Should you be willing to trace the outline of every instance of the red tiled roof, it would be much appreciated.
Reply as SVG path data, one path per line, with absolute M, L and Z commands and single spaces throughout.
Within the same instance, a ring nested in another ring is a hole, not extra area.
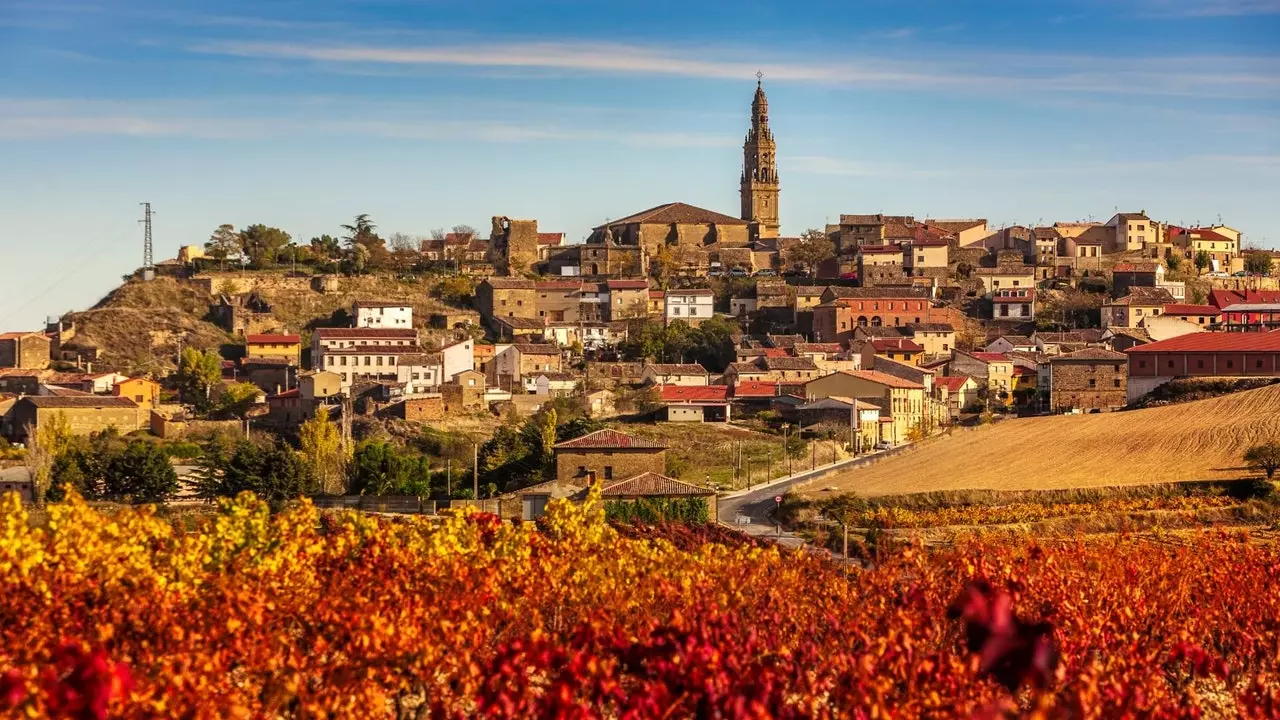
M 662 385 L 661 390 L 661 398 L 663 402 L 685 403 L 708 402 L 722 403 L 727 401 L 728 386 L 722 385 L 696 386 Z
M 1202 229 L 1194 228 L 1189 230 L 1192 240 L 1207 240 L 1212 241 L 1235 242 L 1230 238 L 1209 229 Z
M 720 213 L 679 202 L 659 205 L 625 217 L 610 221 L 606 225 L 610 227 L 636 223 L 651 224 L 679 224 L 702 223 L 725 225 L 748 225 L 747 221 Z M 602 230 L 605 224 L 593 229 Z
M 946 389 L 950 392 L 958 391 L 963 385 L 971 379 L 967 376 L 947 376 L 943 377 L 939 377 L 935 379 L 935 384 Z
M 1212 316 L 1221 314 L 1220 309 L 1211 305 L 1179 304 L 1168 304 L 1164 306 L 1164 313 L 1175 315 L 1199 315 Z
M 580 281 L 566 281 L 559 280 L 555 281 L 541 281 L 535 283 L 535 289 L 540 291 L 545 290 L 581 290 L 582 284 Z
M 620 279 L 616 280 L 608 280 L 605 284 L 610 289 L 648 289 L 648 282 L 645 280 L 631 280 Z
M 123 397 L 95 395 L 93 396 L 58 397 L 50 396 L 29 396 L 21 400 L 30 403 L 40 408 L 136 408 L 137 406 L 132 400 Z
M 665 445 L 657 442 L 632 436 L 611 429 L 603 429 L 577 438 L 556 444 L 553 449 L 581 449 L 585 448 L 614 449 L 666 449 Z
M 798 343 L 793 346 L 793 350 L 798 354 L 811 353 L 838 353 L 842 351 L 842 347 L 840 343 Z
M 665 296 L 665 292 L 662 290 L 649 290 L 649 296 L 652 300 L 652 298 L 661 298 Z
M 853 371 L 842 371 L 838 374 L 842 374 L 880 384 L 888 387 L 900 389 L 923 389 L 922 385 L 914 382 L 878 371 L 872 370 L 857 370 Z M 811 382 L 817 382 L 822 379 L 810 381 Z
M 774 397 L 777 393 L 777 384 L 772 382 L 756 381 L 745 381 L 737 384 L 733 387 L 733 396 L 739 398 Z
M 1194 352 L 1273 352 L 1280 351 L 1280 331 L 1253 333 L 1219 333 L 1215 332 L 1193 333 L 1131 348 L 1125 353 Z
M 908 352 L 923 352 L 924 348 L 910 339 L 903 337 L 895 338 L 875 338 L 869 341 L 877 353 L 893 350 Z
M 253 344 L 280 343 L 293 344 L 300 343 L 301 337 L 295 334 L 252 334 L 246 336 L 246 344 Z
M 542 245 L 559 245 L 563 243 L 565 233 L 557 233 L 539 232 L 537 235 L 537 244 Z
M 295 388 L 268 397 L 268 401 L 275 399 L 287 399 L 299 397 L 299 389 Z
M 890 245 L 884 246 L 863 246 L 859 248 L 859 252 L 864 255 L 869 254 L 875 255 L 880 254 L 886 255 L 890 254 L 901 255 L 903 250 L 898 246 Z
M 678 376 L 688 375 L 703 376 L 709 375 L 707 369 L 702 365 L 694 363 L 686 364 L 648 364 L 643 367 L 653 368 L 653 372 L 658 375 L 669 376 L 673 375 Z
M 790 354 L 788 348 L 760 348 L 759 351 L 758 356 L 771 357 L 777 358 L 778 357 L 788 357 Z
M 1007 362 L 1010 360 L 1004 353 L 986 352 L 974 352 L 969 354 L 975 358 L 984 362 Z
M 1153 273 L 1157 272 L 1157 263 L 1137 263 L 1123 262 L 1116 264 L 1113 268 L 1113 273 Z
M 639 475 L 603 486 L 601 492 L 604 497 L 666 496 L 707 496 L 716 494 L 713 490 L 677 480 L 651 472 L 647 472 Z
M 10 340 L 17 339 L 33 335 L 41 334 L 34 331 L 19 331 L 17 332 L 7 332 L 0 335 L 0 340 Z

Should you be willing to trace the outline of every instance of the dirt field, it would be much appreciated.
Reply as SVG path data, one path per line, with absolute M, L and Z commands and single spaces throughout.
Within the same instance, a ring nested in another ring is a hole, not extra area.
M 865 468 L 820 480 L 799 489 L 802 494 L 813 495 L 828 487 L 870 495 L 973 489 L 1052 489 L 1201 480 L 1226 480 L 1249 475 L 1240 458 L 1248 446 L 1280 437 L 1280 385 L 1200 401 L 1130 412 L 1010 420 L 973 430 L 961 430 Z

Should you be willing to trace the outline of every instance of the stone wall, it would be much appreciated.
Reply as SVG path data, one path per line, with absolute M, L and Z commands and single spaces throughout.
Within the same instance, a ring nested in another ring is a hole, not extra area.
M 396 408 L 392 408 L 393 413 L 401 417 L 406 421 L 417 422 L 435 421 L 443 419 L 445 414 L 443 400 L 440 395 L 426 397 L 406 399 Z
M 1051 362 L 1050 393 L 1050 410 L 1061 411 L 1076 408 L 1087 411 L 1097 409 L 1114 409 L 1124 407 L 1127 403 L 1127 376 L 1124 360 L 1097 362 L 1071 362 L 1063 361 Z
M 627 450 L 621 449 L 608 450 L 604 449 L 568 449 L 556 451 L 557 479 L 561 482 L 577 482 L 585 485 L 585 478 L 591 471 L 595 473 L 597 481 L 604 482 L 626 479 L 647 472 L 666 474 L 666 449 Z
M 43 369 L 49 365 L 51 354 L 51 341 L 43 335 L 29 335 L 16 338 L 0 340 L 0 368 Z

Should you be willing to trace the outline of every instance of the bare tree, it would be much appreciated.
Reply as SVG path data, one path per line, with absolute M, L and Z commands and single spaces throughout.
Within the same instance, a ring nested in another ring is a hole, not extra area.
M 43 507 L 47 494 L 52 482 L 52 469 L 58 454 L 64 449 L 70 434 L 68 423 L 63 413 L 57 412 L 37 428 L 34 423 L 27 423 L 24 427 L 27 443 L 24 460 L 33 488 L 33 496 L 37 505 Z
M 455 235 L 469 242 L 479 236 L 479 231 L 473 227 L 465 224 L 461 224 L 453 226 L 452 231 Z
M 404 233 L 397 232 L 390 235 L 388 239 L 389 244 L 393 251 L 397 250 L 404 251 L 417 251 L 420 246 L 420 240 L 418 237 Z

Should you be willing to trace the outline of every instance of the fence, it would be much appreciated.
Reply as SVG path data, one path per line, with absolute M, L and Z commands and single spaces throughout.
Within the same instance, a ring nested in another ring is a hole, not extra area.
M 311 499 L 315 506 L 321 508 L 337 508 L 356 509 L 368 512 L 407 514 L 437 514 L 437 501 L 414 496 L 380 496 L 346 495 L 344 496 L 316 496 Z

